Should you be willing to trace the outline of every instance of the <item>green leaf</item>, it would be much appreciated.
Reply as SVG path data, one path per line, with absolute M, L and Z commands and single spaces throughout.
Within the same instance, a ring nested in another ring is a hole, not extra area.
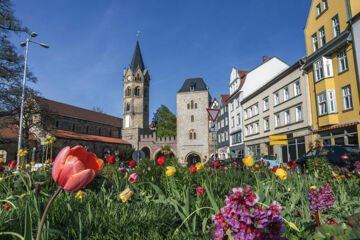
M 27 204 L 26 202 L 25 217 L 25 225 L 24 236 L 24 240 L 32 240 L 32 226 L 31 215 L 28 202 Z
M 206 191 L 206 195 L 207 195 L 213 208 L 215 209 L 216 213 L 216 214 L 220 212 L 220 210 L 214 198 L 214 197 L 211 187 L 209 189 L 208 187 L 205 183 L 204 186 L 204 187 Z

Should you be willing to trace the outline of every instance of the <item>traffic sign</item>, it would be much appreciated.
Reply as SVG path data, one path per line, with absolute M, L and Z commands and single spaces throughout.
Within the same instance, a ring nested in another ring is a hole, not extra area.
M 216 120 L 220 112 L 220 109 L 207 109 L 207 111 L 210 117 L 213 122 L 216 122 Z
M 217 132 L 217 130 L 216 123 L 210 123 L 210 132 Z

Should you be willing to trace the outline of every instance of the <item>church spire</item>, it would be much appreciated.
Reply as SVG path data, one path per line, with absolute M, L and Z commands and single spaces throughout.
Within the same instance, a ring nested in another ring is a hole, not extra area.
M 134 74 L 138 67 L 139 68 L 140 68 L 142 72 L 143 72 L 145 68 L 144 65 L 140 49 L 139 42 L 138 40 L 136 46 L 134 53 L 130 66 L 130 67 L 131 70 Z

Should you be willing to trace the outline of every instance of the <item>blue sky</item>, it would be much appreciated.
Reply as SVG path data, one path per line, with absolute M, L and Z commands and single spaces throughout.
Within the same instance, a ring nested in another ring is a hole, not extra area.
M 185 0 L 181 1 L 169 0 L 86 0 L 81 1 L 67 0 L 13 0 L 15 15 L 28 27 L 39 34 L 35 40 L 49 44 L 50 49 L 44 49 L 36 45 L 31 45 L 29 51 L 29 66 L 39 80 L 34 86 L 46 98 L 89 109 L 95 106 L 102 108 L 106 114 L 122 117 L 123 84 L 122 80 L 123 70 L 129 66 L 136 43 L 136 31 L 140 30 L 140 45 L 145 65 L 149 69 L 151 78 L 150 87 L 150 119 L 158 107 L 163 104 L 176 114 L 176 94 L 186 78 L 203 77 L 213 98 L 229 92 L 228 86 L 231 68 L 234 66 L 241 70 L 250 70 L 262 63 L 262 56 L 276 56 L 291 65 L 305 55 L 304 28 L 311 0 L 231 0 L 227 1 L 209 0 Z M 17 45 L 26 39 L 26 34 L 12 36 L 13 43 Z

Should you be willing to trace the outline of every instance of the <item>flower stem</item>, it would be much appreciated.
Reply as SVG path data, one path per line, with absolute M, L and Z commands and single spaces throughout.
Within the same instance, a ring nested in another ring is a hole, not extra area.
M 54 194 L 48 203 L 45 209 L 41 219 L 37 234 L 36 240 L 40 240 L 40 238 L 44 222 L 45 222 L 45 219 L 50 206 L 56 197 L 60 192 L 62 189 L 62 187 L 59 187 Z
M 317 226 L 320 227 L 321 224 L 320 223 L 319 214 L 317 210 L 315 213 Z

